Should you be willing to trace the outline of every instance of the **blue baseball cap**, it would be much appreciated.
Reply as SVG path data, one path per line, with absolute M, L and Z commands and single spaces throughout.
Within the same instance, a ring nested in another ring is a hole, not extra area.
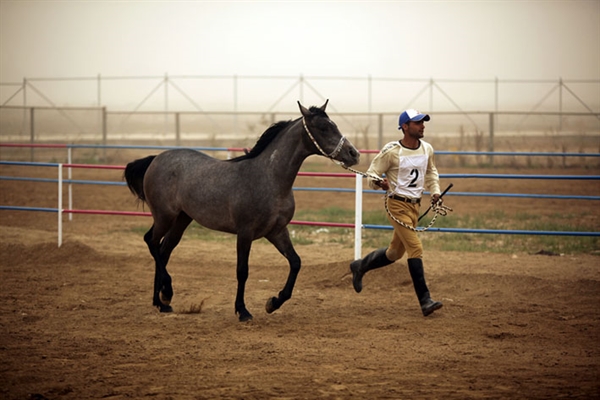
M 411 121 L 417 122 L 422 120 L 426 121 L 430 121 L 430 116 L 427 114 L 423 114 L 418 111 L 414 109 L 407 109 L 400 115 L 399 120 L 399 128 L 400 130 L 402 125 Z

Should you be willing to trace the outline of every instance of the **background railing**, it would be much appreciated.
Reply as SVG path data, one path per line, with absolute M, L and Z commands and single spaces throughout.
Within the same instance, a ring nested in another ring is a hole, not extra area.
M 330 112 L 398 112 L 403 109 L 413 107 L 431 112 L 473 110 L 542 112 L 598 112 L 600 105 L 600 79 L 504 79 L 496 77 L 492 79 L 456 79 L 361 76 L 307 76 L 302 74 L 294 76 L 204 75 L 170 75 L 166 73 L 159 76 L 109 76 L 101 75 L 82 77 L 24 77 L 21 82 L 0 82 L 0 105 L 13 105 L 38 107 L 83 106 L 107 107 L 112 111 L 187 111 L 210 112 L 221 110 L 235 113 L 257 110 L 268 112 L 289 112 L 295 110 L 296 101 L 321 104 L 327 98 L 331 99 Z
M 428 128 L 440 137 L 472 138 L 479 148 L 461 148 L 461 150 L 494 151 L 497 136 L 532 135 L 548 136 L 567 135 L 600 135 L 600 79 L 574 79 L 539 80 L 531 79 L 492 79 L 464 80 L 420 78 L 292 76 L 196 76 L 184 75 L 142 76 L 104 76 L 99 74 L 91 77 L 23 78 L 22 82 L 0 82 L 0 139 L 4 141 L 46 140 L 78 142 L 83 140 L 106 144 L 117 139 L 159 141 L 163 144 L 223 146 L 222 140 L 235 140 L 237 144 L 247 146 L 274 121 L 298 117 L 297 101 L 311 105 L 320 105 L 329 98 L 328 112 L 360 148 L 380 147 L 386 141 L 397 136 L 397 116 L 404 108 L 416 108 L 435 115 Z
M 153 112 L 110 112 L 106 108 L 38 107 L 0 106 L 0 142 L 42 143 L 55 142 L 108 144 L 125 142 L 130 143 L 182 146 L 228 146 L 251 147 L 268 126 L 277 121 L 298 118 L 298 112 Z M 465 151 L 534 151 L 538 148 L 517 149 L 514 138 L 521 136 L 537 137 L 546 144 L 544 150 L 565 152 L 569 151 L 582 152 L 582 148 L 600 148 L 600 113 L 578 112 L 487 112 L 464 111 L 460 112 L 436 112 L 426 127 L 427 140 L 435 142 L 436 147 Z M 343 113 L 329 112 L 330 117 L 338 124 L 340 129 L 358 148 L 381 148 L 386 142 L 398 139 L 397 113 Z

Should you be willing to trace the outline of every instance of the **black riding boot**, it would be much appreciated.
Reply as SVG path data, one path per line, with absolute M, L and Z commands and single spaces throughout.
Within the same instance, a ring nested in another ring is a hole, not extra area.
M 353 275 L 353 285 L 356 292 L 360 293 L 362 289 L 362 276 L 368 271 L 389 265 L 394 262 L 387 258 L 386 253 L 387 248 L 380 248 L 380 249 L 373 251 L 363 258 L 356 260 L 350 264 L 350 269 Z
M 408 260 L 409 271 L 412 279 L 416 294 L 420 304 L 423 315 L 427 316 L 439 309 L 444 305 L 441 302 L 432 300 L 427 286 L 425 280 L 422 259 L 418 258 L 412 258 Z

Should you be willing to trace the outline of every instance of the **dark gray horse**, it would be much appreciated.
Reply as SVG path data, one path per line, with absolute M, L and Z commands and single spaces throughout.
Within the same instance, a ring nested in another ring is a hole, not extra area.
M 289 262 L 290 270 L 285 286 L 278 295 L 267 300 L 266 311 L 271 314 L 290 298 L 301 266 L 301 261 L 292 244 L 287 227 L 293 216 L 295 207 L 292 185 L 303 162 L 309 155 L 320 154 L 349 166 L 358 164 L 360 153 L 340 132 L 336 125 L 325 112 L 327 101 L 323 106 L 307 109 L 298 102 L 302 117 L 292 121 L 280 121 L 267 129 L 248 153 L 230 160 L 218 160 L 200 152 L 187 149 L 175 149 L 134 161 L 127 165 L 124 176 L 132 193 L 149 205 L 153 218 L 153 227 L 143 236 L 155 261 L 155 273 L 153 303 L 162 312 L 172 312 L 170 305 L 173 294 L 171 278 L 166 268 L 170 256 L 189 224 L 194 220 L 204 227 L 237 235 L 237 274 L 238 286 L 234 309 L 241 321 L 251 320 L 252 316 L 245 306 L 244 297 L 245 286 L 248 276 L 248 261 L 252 242 L 265 236 Z

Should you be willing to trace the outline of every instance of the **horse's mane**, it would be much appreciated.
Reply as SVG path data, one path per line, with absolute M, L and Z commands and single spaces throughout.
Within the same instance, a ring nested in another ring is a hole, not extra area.
M 229 161 L 236 162 L 240 161 L 254 158 L 260 154 L 274 139 L 277 135 L 293 122 L 289 120 L 287 121 L 280 121 L 273 124 L 262 134 L 252 149 L 245 154 L 228 160 Z
M 228 160 L 234 162 L 255 158 L 257 156 L 269 145 L 278 134 L 290 125 L 293 121 L 289 120 L 287 121 L 280 121 L 273 124 L 264 132 L 258 140 L 253 148 L 245 154 Z M 329 118 L 325 111 L 320 108 L 312 105 L 308 110 L 314 115 Z

